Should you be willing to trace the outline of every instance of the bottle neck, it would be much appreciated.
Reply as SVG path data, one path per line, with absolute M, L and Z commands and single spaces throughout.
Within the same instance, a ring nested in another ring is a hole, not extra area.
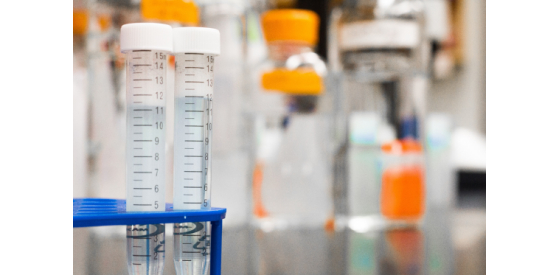
M 285 61 L 291 56 L 295 55 L 309 52 L 313 52 L 312 46 L 308 44 L 300 43 L 302 42 L 284 41 L 278 41 L 276 42 L 268 43 L 269 59 L 276 61 Z

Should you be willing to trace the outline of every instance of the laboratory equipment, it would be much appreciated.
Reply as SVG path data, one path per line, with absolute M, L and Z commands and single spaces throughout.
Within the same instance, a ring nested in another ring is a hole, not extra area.
M 175 210 L 189 210 L 210 209 L 211 201 L 212 166 L 212 147 L 214 71 L 214 57 L 220 54 L 220 31 L 210 28 L 185 27 L 173 29 L 173 45 L 176 64 L 175 77 L 175 104 L 174 197 L 173 201 Z M 210 224 L 201 222 L 195 223 L 180 223 L 174 224 L 174 261 L 177 274 L 208 274 L 210 263 L 209 252 L 212 239 L 208 235 Z
M 339 20 L 331 25 L 336 31 L 338 54 L 332 54 L 340 64 L 332 67 L 341 69 L 339 86 L 340 94 L 337 112 L 342 122 L 337 125 L 339 144 L 336 155 L 336 167 L 341 167 L 340 172 L 343 183 L 337 184 L 347 186 L 347 209 L 336 212 L 348 216 L 350 223 L 361 228 L 366 225 L 371 229 L 382 227 L 384 222 L 379 203 L 382 176 L 381 161 L 381 145 L 396 139 L 408 138 L 423 142 L 424 138 L 423 125 L 425 109 L 427 61 L 429 57 L 429 47 L 424 34 L 423 1 L 411 0 L 379 1 L 371 0 L 345 1 L 342 9 L 332 18 Z
M 148 224 L 155 225 L 156 232 L 165 223 L 180 223 L 187 222 L 191 223 L 208 222 L 212 224 L 212 229 L 210 233 L 212 240 L 210 257 L 211 261 L 210 275 L 221 275 L 222 226 L 222 221 L 225 217 L 226 213 L 226 209 L 222 208 L 213 208 L 206 210 L 193 211 L 179 210 L 173 210 L 172 204 L 163 204 L 164 212 L 130 212 L 126 211 L 126 201 L 122 200 L 95 198 L 88 198 L 76 199 L 73 200 L 73 228 L 86 227 L 125 225 L 140 224 L 144 225 Z M 156 239 L 146 231 L 136 230 L 130 232 L 140 238 L 145 238 Z M 131 229 L 144 229 L 145 227 L 137 226 Z M 144 249 L 139 251 L 138 253 L 143 253 Z M 149 256 L 155 256 L 155 252 Z M 147 272 L 142 272 L 142 274 L 147 274 Z M 144 237 L 140 237 L 143 233 Z
M 424 161 L 422 151 L 422 147 L 419 142 L 411 139 L 406 139 L 387 143 L 382 146 L 382 183 L 380 199 L 381 209 L 381 213 L 388 219 L 392 221 L 410 223 L 416 223 L 423 217 L 425 206 Z
M 172 50 L 172 29 L 168 25 L 153 23 L 137 23 L 123 25 L 121 29 L 121 51 L 126 54 L 126 107 L 127 111 L 126 158 L 126 210 L 130 212 L 137 211 L 165 211 L 165 134 L 166 90 L 167 56 Z M 129 274 L 162 274 L 165 250 L 164 232 L 166 227 L 162 224 L 127 225 L 127 250 L 129 269 Z
M 331 98 L 324 88 L 323 79 L 327 74 L 326 65 L 312 49 L 316 45 L 319 19 L 317 15 L 311 11 L 286 9 L 266 11 L 262 16 L 262 24 L 265 38 L 268 44 L 269 57 L 253 72 L 251 101 L 246 107 L 250 114 L 254 133 L 253 152 L 253 208 L 254 220 L 258 226 L 267 230 L 292 226 L 301 227 L 322 227 L 331 221 L 333 212 L 330 138 L 331 134 Z

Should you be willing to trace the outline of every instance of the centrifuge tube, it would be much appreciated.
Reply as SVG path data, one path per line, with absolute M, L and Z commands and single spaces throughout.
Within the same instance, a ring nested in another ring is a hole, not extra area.
M 210 192 L 211 188 L 211 169 L 213 86 L 214 57 L 220 54 L 219 31 L 208 28 L 186 27 L 173 29 L 174 54 L 176 63 L 175 80 L 174 174 L 174 209 L 187 210 L 209 209 L 211 204 Z M 196 222 L 194 223 L 180 223 L 174 224 L 174 260 L 177 275 L 208 274 L 210 265 L 210 222 Z
M 127 106 L 126 123 L 126 211 L 165 211 L 165 110 L 167 58 L 172 49 L 172 29 L 169 25 L 150 23 L 124 24 L 121 29 L 121 51 L 126 54 L 126 102 Z M 163 274 L 165 246 L 165 224 L 160 224 L 127 225 L 127 255 L 129 274 Z

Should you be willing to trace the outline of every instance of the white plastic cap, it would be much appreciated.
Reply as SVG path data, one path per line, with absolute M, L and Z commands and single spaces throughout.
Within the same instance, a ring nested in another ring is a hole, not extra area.
M 217 29 L 198 27 L 182 27 L 173 29 L 173 53 L 198 53 L 220 55 L 220 34 Z
M 173 47 L 173 38 L 171 26 L 165 24 L 151 23 L 133 23 L 131 24 L 126 24 L 121 27 L 120 44 L 121 52 L 133 50 L 158 50 L 171 52 Z

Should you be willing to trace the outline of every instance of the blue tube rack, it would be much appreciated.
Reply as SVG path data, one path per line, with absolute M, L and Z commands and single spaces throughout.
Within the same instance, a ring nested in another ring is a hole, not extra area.
M 126 212 L 126 204 L 125 200 L 98 198 L 73 198 L 73 228 L 100 226 L 130 225 L 139 224 L 173 223 L 196 222 L 211 222 L 211 239 L 210 264 L 210 275 L 221 275 L 222 234 L 222 221 L 226 215 L 226 208 L 213 208 L 209 210 L 173 210 L 172 204 L 166 203 L 166 210 L 161 212 Z

